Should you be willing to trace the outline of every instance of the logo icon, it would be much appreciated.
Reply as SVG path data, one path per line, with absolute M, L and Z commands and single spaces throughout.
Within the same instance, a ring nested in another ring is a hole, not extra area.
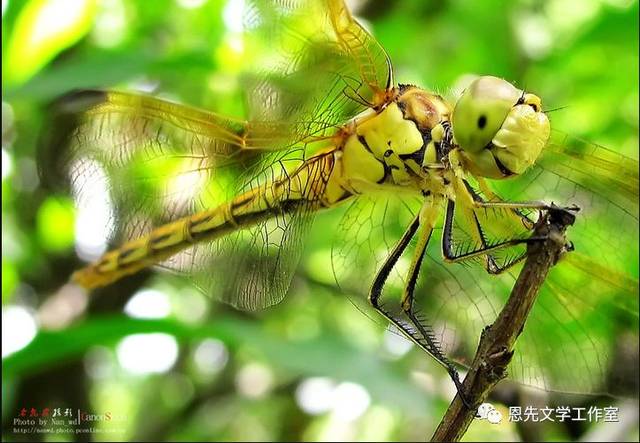
M 502 420 L 502 413 L 495 408 L 492 404 L 488 403 L 483 403 L 478 407 L 477 416 L 478 419 L 482 420 L 486 419 L 489 423 L 494 424 L 499 424 Z

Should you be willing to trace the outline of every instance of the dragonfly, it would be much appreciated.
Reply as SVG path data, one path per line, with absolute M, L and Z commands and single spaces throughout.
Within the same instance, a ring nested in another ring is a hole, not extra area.
M 49 175 L 61 172 L 79 204 L 99 197 L 91 183 L 106 182 L 112 211 L 110 222 L 112 242 L 120 244 L 74 273 L 71 280 L 89 290 L 111 284 L 152 266 L 186 274 L 196 287 L 241 310 L 259 310 L 279 303 L 287 293 L 315 214 L 331 210 L 344 212 L 335 230 L 331 258 L 333 274 L 343 293 L 357 294 L 397 329 L 443 365 L 459 389 L 458 369 L 483 327 L 492 322 L 516 277 L 537 222 L 550 210 L 580 211 L 572 231 L 574 248 L 551 273 L 518 345 L 509 376 L 520 382 L 550 390 L 586 393 L 607 392 L 605 381 L 615 351 L 612 338 L 621 319 L 637 319 L 638 160 L 553 130 L 541 98 L 495 76 L 477 76 L 454 102 L 419 86 L 396 83 L 390 57 L 379 42 L 355 19 L 342 0 L 300 1 L 248 1 L 244 15 L 245 43 L 259 59 L 246 77 L 248 118 L 232 118 L 144 94 L 101 90 L 77 90 L 55 102 L 53 123 L 43 146 Z M 541 339 L 549 329 L 557 333 L 552 343 Z

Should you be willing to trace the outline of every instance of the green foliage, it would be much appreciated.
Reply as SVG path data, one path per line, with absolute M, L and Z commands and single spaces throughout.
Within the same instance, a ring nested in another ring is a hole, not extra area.
M 74 242 L 74 232 L 73 228 L 74 214 L 73 200 L 62 197 L 49 197 L 43 202 L 38 211 L 37 218 L 37 231 L 38 241 L 46 250 L 54 252 L 63 252 L 71 248 Z

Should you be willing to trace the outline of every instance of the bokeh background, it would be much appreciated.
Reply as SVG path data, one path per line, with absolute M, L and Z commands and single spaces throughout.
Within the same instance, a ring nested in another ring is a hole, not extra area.
M 238 78 L 242 55 L 238 44 L 240 0 L 190 0 L 130 1 L 120 0 L 2 0 L 3 97 L 2 114 L 2 264 L 3 365 L 2 396 L 3 441 L 28 441 L 37 436 L 14 432 L 14 422 L 22 410 L 70 409 L 95 414 L 112 413 L 113 421 L 97 421 L 91 434 L 66 433 L 37 435 L 47 441 L 92 440 L 425 440 L 430 436 L 454 392 L 447 374 L 423 353 L 356 310 L 335 285 L 326 257 L 330 245 L 324 233 L 339 222 L 339 215 L 328 213 L 318 217 L 286 302 L 263 312 L 246 314 L 217 303 L 177 278 L 147 271 L 90 296 L 67 284 L 69 275 L 82 264 L 75 251 L 84 224 L 77 219 L 71 198 L 40 184 L 35 152 L 40 129 L 47 116 L 46 103 L 71 89 L 97 86 L 160 92 L 176 100 L 231 115 L 242 116 L 243 92 Z M 565 108 L 552 114 L 555 127 L 636 158 L 638 147 L 638 2 L 629 0 L 407 1 L 369 1 L 352 2 L 353 9 L 392 56 L 398 82 L 418 84 L 446 94 L 467 74 L 490 74 L 507 78 L 543 97 L 547 108 Z M 626 415 L 618 424 L 557 423 L 529 424 L 474 422 L 465 438 L 469 440 L 572 440 L 594 438 L 638 441 L 637 401 L 601 398 L 562 398 L 569 405 L 617 405 Z M 514 402 L 544 405 L 552 402 L 546 394 L 505 382 L 491 400 L 504 415 Z M 633 353 L 626 366 L 631 395 L 637 390 L 638 362 Z M 637 348 L 637 335 L 630 335 L 621 346 Z

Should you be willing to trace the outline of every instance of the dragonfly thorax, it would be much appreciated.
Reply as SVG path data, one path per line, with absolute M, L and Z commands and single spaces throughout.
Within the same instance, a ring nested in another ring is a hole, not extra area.
M 433 148 L 431 132 L 433 128 L 449 120 L 450 108 L 440 96 L 413 86 L 400 86 L 396 91 L 393 99 L 378 111 L 369 110 L 357 117 L 343 134 L 339 169 L 342 182 L 341 187 L 352 193 L 363 193 L 376 188 L 393 186 L 410 187 L 420 190 L 423 186 L 424 176 L 422 165 L 429 146 Z

